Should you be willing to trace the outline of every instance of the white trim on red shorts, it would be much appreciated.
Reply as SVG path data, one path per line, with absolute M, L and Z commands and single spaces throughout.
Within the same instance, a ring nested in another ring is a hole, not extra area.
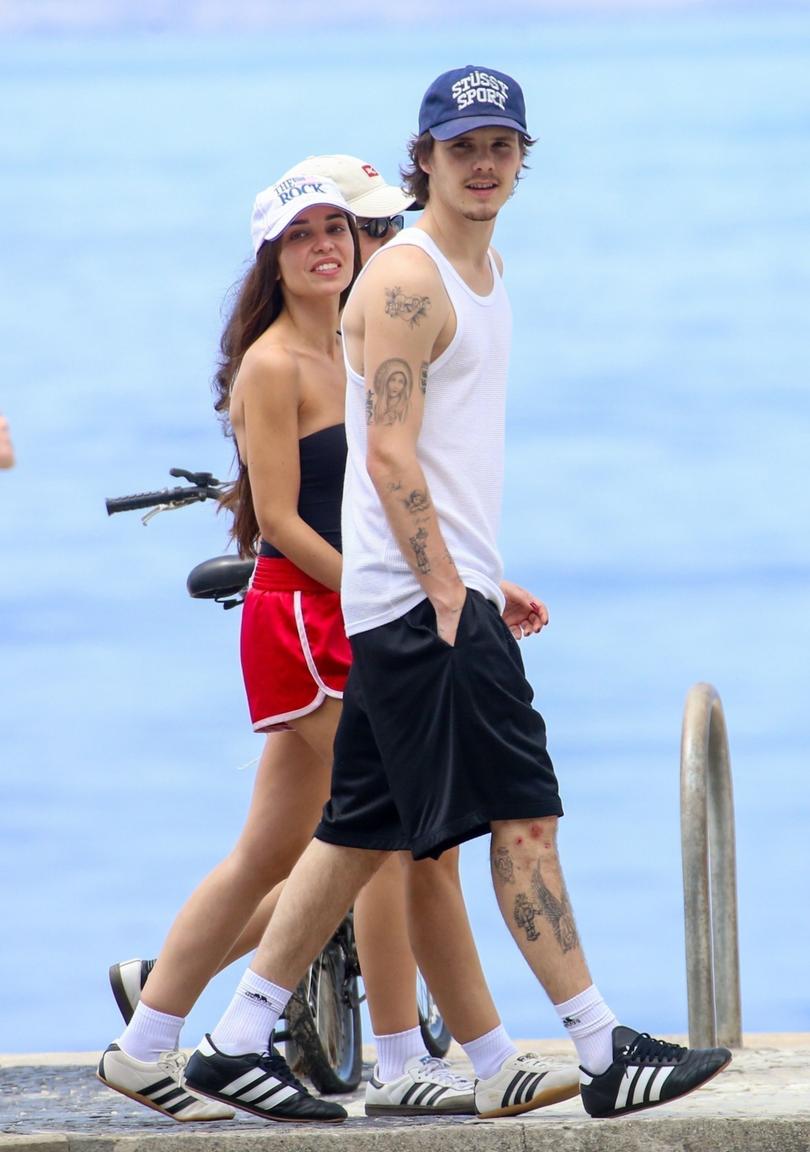
M 304 656 L 311 675 L 322 693 L 335 698 L 342 699 L 343 693 L 338 690 L 330 689 L 321 678 L 314 660 L 306 631 L 302 608 L 301 591 L 294 591 L 294 610 L 297 628 Z
M 293 594 L 294 615 L 300 644 L 308 669 L 317 688 L 316 694 L 310 703 L 294 711 L 265 718 L 253 724 L 253 730 L 260 734 L 290 730 L 289 721 L 300 718 L 318 709 L 327 697 L 343 700 L 343 691 L 330 688 L 322 679 L 316 665 L 306 631 L 302 605 L 302 592 L 296 589 Z

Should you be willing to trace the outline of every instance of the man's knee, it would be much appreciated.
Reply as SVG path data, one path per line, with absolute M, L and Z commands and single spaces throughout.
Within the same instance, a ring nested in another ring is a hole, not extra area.
M 502 876 L 505 872 L 529 862 L 544 859 L 551 862 L 558 858 L 557 841 L 558 816 L 522 820 L 493 822 L 490 851 L 491 863 L 494 873 Z
M 493 843 L 515 848 L 553 848 L 556 842 L 559 819 L 556 815 L 529 819 L 505 821 L 493 821 L 491 827 Z
M 401 853 L 401 859 L 408 882 L 418 884 L 431 884 L 443 879 L 448 879 L 454 882 L 458 880 L 459 872 L 459 849 L 455 847 L 444 851 L 438 859 L 430 858 L 414 860 L 410 853 Z

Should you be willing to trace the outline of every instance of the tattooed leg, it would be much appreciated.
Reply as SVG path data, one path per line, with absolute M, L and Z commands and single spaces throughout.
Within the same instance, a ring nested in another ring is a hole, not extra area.
M 491 863 L 495 892 L 503 918 L 522 954 L 554 1004 L 561 1003 L 587 988 L 592 982 L 580 943 L 556 848 L 556 818 L 548 818 L 531 821 L 492 822 Z
M 491 864 L 493 871 L 499 880 L 505 883 L 514 883 L 514 863 L 507 847 L 502 846 L 494 850 L 491 857 Z
M 566 953 L 580 946 L 578 935 L 564 879 L 560 873 L 561 889 L 560 898 L 556 897 L 544 880 L 538 863 L 532 872 L 531 881 L 532 890 L 541 915 L 550 922 L 556 940 L 562 952 Z
M 523 928 L 529 941 L 538 940 L 540 935 L 535 925 L 535 918 L 539 913 L 539 909 L 533 905 L 525 893 L 518 893 L 515 899 L 514 910 L 514 921 L 519 928 Z

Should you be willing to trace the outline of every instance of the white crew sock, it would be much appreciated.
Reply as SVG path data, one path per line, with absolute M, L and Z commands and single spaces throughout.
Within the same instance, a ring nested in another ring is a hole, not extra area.
M 461 1044 L 473 1066 L 475 1078 L 486 1079 L 496 1074 L 508 1058 L 516 1054 L 518 1050 L 503 1027 L 499 1026 L 475 1040 Z
M 384 1082 L 395 1080 L 404 1074 L 406 1064 L 411 1058 L 428 1056 L 420 1026 L 398 1033 L 373 1036 L 377 1053 L 377 1074 L 379 1079 Z
M 211 1039 L 215 1047 L 227 1055 L 268 1052 L 272 1032 L 293 993 L 270 982 L 247 968 L 227 1009 L 211 1034 Z
M 156 1063 L 162 1053 L 178 1048 L 180 1034 L 185 1018 L 162 1013 L 150 1008 L 141 1000 L 137 1004 L 129 1024 L 118 1041 L 119 1047 L 128 1055 L 137 1060 Z
M 618 1021 L 602 998 L 596 986 L 592 985 L 566 1002 L 554 1006 L 556 1011 L 576 1047 L 581 1066 L 588 1072 L 597 1075 L 605 1071 L 613 1061 L 612 1030 L 618 1025 Z

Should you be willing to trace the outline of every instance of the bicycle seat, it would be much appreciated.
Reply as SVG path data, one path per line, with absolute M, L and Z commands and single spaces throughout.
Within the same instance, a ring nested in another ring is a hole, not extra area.
M 238 556 L 224 555 L 207 560 L 194 567 L 187 577 L 187 591 L 191 597 L 213 599 L 236 595 L 247 586 L 254 568 L 254 561 L 242 559 Z

